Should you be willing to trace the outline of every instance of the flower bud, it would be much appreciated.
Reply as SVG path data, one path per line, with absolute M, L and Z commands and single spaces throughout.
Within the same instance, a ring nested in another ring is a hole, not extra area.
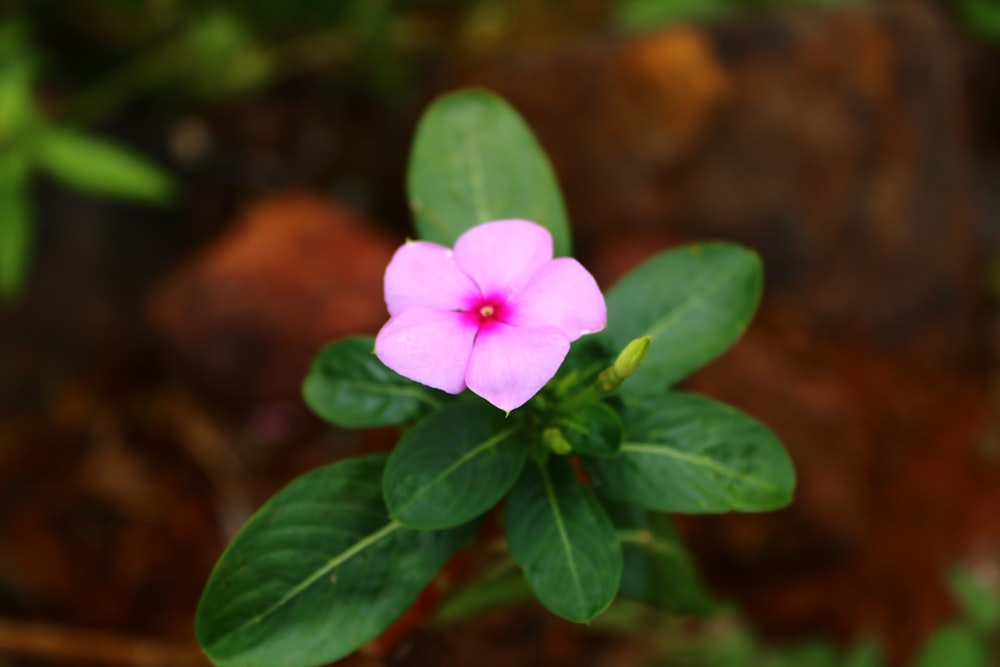
M 558 427 L 549 427 L 544 430 L 542 435 L 544 443 L 555 453 L 562 456 L 566 456 L 572 452 L 572 445 L 567 441 Z
M 643 336 L 633 340 L 628 343 L 618 356 L 613 366 L 613 372 L 617 380 L 622 381 L 632 375 L 642 364 L 645 360 L 650 346 L 651 336 Z

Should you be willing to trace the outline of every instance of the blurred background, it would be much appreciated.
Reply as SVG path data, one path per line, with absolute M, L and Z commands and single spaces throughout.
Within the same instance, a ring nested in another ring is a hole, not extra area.
M 566 195 L 578 256 L 606 287 L 643 258 L 678 243 L 719 237 L 746 243 L 764 256 L 767 277 L 765 302 L 749 333 L 732 351 L 687 383 L 689 388 L 734 403 L 771 426 L 790 450 L 801 478 L 794 506 L 769 515 L 683 518 L 680 525 L 710 590 L 736 610 L 714 620 L 683 620 L 623 606 L 589 628 L 573 626 L 528 604 L 445 627 L 424 627 L 347 659 L 349 665 L 693 665 L 839 665 L 840 651 L 868 640 L 881 646 L 889 665 L 911 665 L 929 636 L 963 614 L 962 583 L 973 577 L 987 621 L 1000 574 L 1000 388 L 995 367 L 1000 276 L 1000 5 L 994 0 L 578 0 L 286 0 L 5 0 L 0 8 L 0 665 L 207 665 L 192 640 L 192 618 L 202 586 L 225 544 L 255 508 L 292 477 L 315 466 L 393 444 L 392 432 L 354 433 L 327 428 L 305 410 L 298 389 L 313 352 L 335 336 L 376 331 L 386 317 L 380 291 L 383 267 L 410 227 L 404 190 L 407 153 L 417 117 L 434 94 L 465 85 L 486 86 L 506 97 L 525 117 L 550 155 Z M 961 664 L 948 651 L 936 667 L 1000 663 L 999 657 Z M 711 653 L 738 644 L 744 659 Z M 978 650 L 988 655 L 995 639 L 983 634 Z

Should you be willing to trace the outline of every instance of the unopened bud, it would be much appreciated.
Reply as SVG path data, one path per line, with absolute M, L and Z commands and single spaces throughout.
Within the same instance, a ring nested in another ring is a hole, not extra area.
M 543 440 L 548 447 L 555 453 L 562 456 L 566 456 L 572 452 L 572 446 L 564 437 L 561 430 L 557 427 L 548 427 L 543 432 Z
M 628 343 L 620 353 L 613 365 L 613 372 L 616 378 L 619 382 L 624 380 L 630 376 L 642 365 L 646 358 L 650 347 L 651 337 L 647 335 L 635 339 Z

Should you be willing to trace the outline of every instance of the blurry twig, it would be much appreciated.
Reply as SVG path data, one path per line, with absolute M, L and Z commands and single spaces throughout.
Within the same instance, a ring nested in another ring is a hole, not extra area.
M 26 657 L 55 664 L 67 664 L 94 663 L 104 665 L 118 665 L 132 667 L 203 667 L 211 664 L 197 648 L 167 643 L 150 639 L 143 639 L 96 631 L 36 622 L 21 622 L 0 618 L 0 656 L 5 655 Z
M 233 437 L 192 398 L 182 391 L 174 390 L 163 394 L 158 402 L 158 411 L 163 415 L 190 457 L 206 475 L 216 490 L 217 500 L 216 510 L 221 530 L 227 539 L 231 538 L 249 517 L 253 510 L 247 485 L 248 471 L 233 445 Z

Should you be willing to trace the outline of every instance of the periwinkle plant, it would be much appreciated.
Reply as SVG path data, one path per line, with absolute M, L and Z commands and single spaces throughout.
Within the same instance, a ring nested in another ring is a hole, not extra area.
M 550 166 L 525 124 L 509 106 L 486 91 L 468 90 L 437 99 L 421 121 L 411 158 L 408 187 L 419 239 L 400 248 L 386 271 L 385 290 L 390 319 L 377 337 L 355 337 L 334 342 L 318 354 L 304 383 L 304 398 L 320 416 L 341 427 L 407 426 L 392 453 L 341 461 L 308 473 L 290 483 L 255 514 L 223 554 L 207 585 L 197 615 L 195 632 L 215 665 L 315 666 L 340 658 L 377 636 L 405 611 L 457 549 L 470 541 L 482 517 L 503 501 L 502 522 L 507 551 L 538 601 L 554 613 L 578 623 L 593 620 L 620 594 L 681 613 L 706 612 L 708 603 L 664 512 L 708 513 L 771 510 L 790 503 L 796 480 L 790 459 L 770 430 L 732 407 L 670 387 L 724 351 L 742 334 L 758 304 L 762 282 L 760 261 L 753 252 L 724 242 L 668 250 L 637 267 L 602 297 L 590 274 L 571 257 L 567 217 Z

